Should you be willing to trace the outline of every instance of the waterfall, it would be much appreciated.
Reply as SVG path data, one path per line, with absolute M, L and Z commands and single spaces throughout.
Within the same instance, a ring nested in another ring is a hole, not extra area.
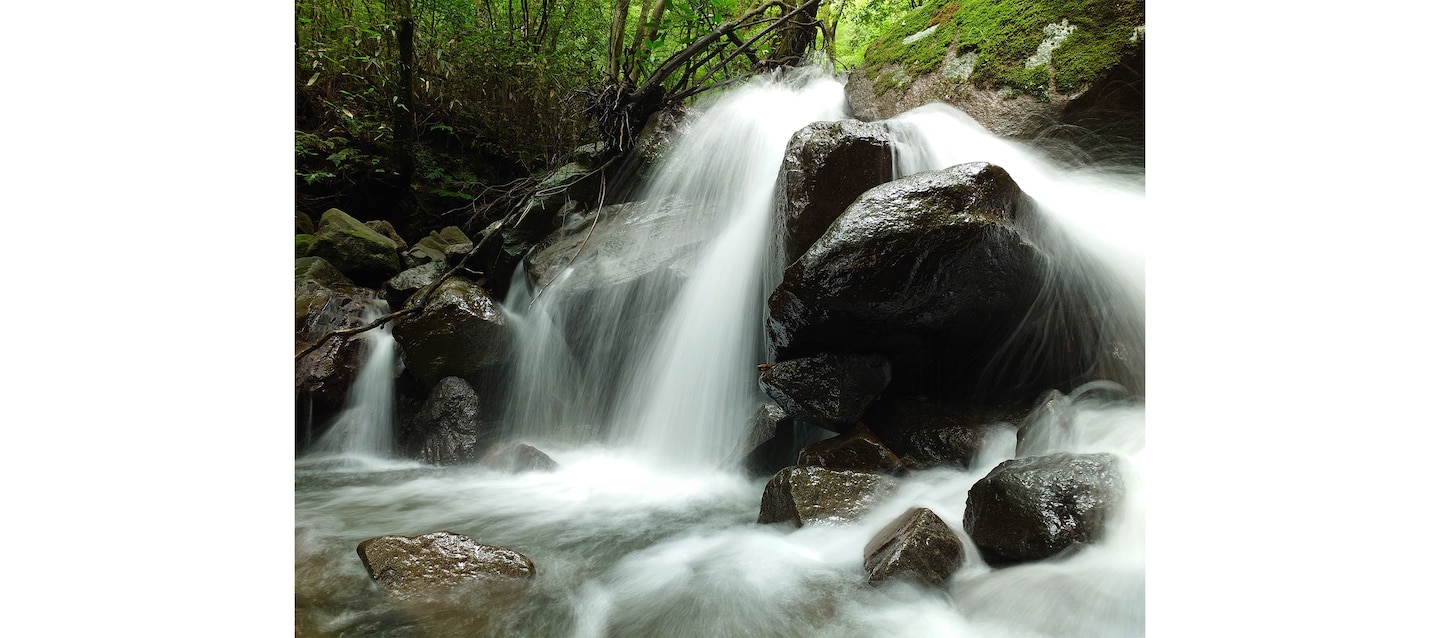
M 530 306 L 536 291 L 531 285 L 515 285 L 507 303 L 522 347 L 509 420 L 517 434 L 539 436 L 605 432 L 610 440 L 659 465 L 711 469 L 722 463 L 743 442 L 745 422 L 763 399 L 756 382 L 756 365 L 766 361 L 762 329 L 766 297 L 778 279 L 781 265 L 775 255 L 772 224 L 775 183 L 790 136 L 810 122 L 844 118 L 843 84 L 812 71 L 785 78 L 769 77 L 732 91 L 707 108 L 663 159 L 630 215 L 637 222 L 657 213 L 657 207 L 683 205 L 686 218 L 658 242 L 701 240 L 692 254 L 631 285 L 571 296 L 566 289 L 575 270 L 605 267 L 582 257 Z M 639 261 L 658 246 L 636 245 L 631 248 Z
M 343 455 L 384 458 L 393 453 L 394 421 L 394 382 L 398 357 L 395 341 L 388 325 L 365 332 L 360 337 L 365 345 L 362 364 L 347 394 L 345 404 L 328 429 L 310 448 L 311 455 Z M 377 301 L 367 309 L 362 318 L 363 325 L 389 313 L 388 305 L 383 301 Z

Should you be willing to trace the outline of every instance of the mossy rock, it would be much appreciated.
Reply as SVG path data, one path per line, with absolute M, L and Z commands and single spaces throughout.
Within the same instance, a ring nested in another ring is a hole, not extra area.
M 357 283 L 368 286 L 376 286 L 402 270 L 397 244 L 392 240 L 338 209 L 330 209 L 323 214 L 312 244 L 306 255 L 323 258 Z
M 987 0 L 931 0 L 906 14 L 869 46 L 861 66 L 851 76 L 846 90 L 857 117 L 868 120 L 886 119 L 937 99 L 955 104 L 999 136 L 1033 138 L 1057 123 L 1074 124 L 1068 104 L 1090 92 L 1112 93 L 1112 74 L 1119 67 L 1143 65 L 1144 0 Z M 1134 80 L 1119 83 L 1136 89 Z M 1137 87 L 1143 98 L 1143 78 Z
M 435 262 L 446 262 L 445 256 L 447 248 L 454 245 L 471 243 L 470 238 L 459 228 L 455 226 L 447 226 L 438 231 L 431 231 L 430 234 L 416 242 L 414 246 L 404 251 L 404 257 L 407 267 L 417 267 L 426 263 Z
M 297 234 L 313 234 L 315 230 L 315 226 L 313 221 L 308 214 L 300 211 L 295 211 L 295 226 Z
M 313 235 L 307 234 L 297 234 L 295 237 L 295 254 L 297 258 L 306 256 L 310 249 L 314 243 L 314 239 Z

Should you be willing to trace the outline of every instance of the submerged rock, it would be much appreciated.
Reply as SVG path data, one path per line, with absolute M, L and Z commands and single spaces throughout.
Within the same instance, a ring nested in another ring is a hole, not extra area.
M 847 471 L 835 471 L 817 467 L 792 467 L 779 471 L 767 484 L 763 493 L 758 523 L 789 522 L 798 527 L 810 524 L 844 524 L 858 519 L 870 510 L 874 505 L 888 496 L 898 487 L 898 482 L 884 475 Z
M 1034 205 L 1002 168 L 979 161 L 903 178 L 866 190 L 801 258 L 787 268 L 782 282 L 769 299 L 768 333 L 777 361 L 823 352 L 879 352 L 894 366 L 895 384 L 911 393 L 953 395 L 973 389 L 990 357 L 1017 325 L 1036 296 L 1044 262 L 1025 230 Z
M 552 471 L 560 467 L 553 459 L 542 451 L 528 444 L 519 442 L 496 443 L 484 454 L 480 461 L 481 465 L 501 471 L 515 473 L 531 471 Z
M 987 437 L 994 427 L 1013 427 L 1025 414 L 1024 409 L 1006 406 L 990 407 L 943 405 L 922 397 L 899 396 L 885 398 L 875 403 L 866 415 L 866 421 L 877 437 L 895 453 L 909 469 L 923 469 L 945 465 L 969 468 L 982 448 Z
M 802 467 L 821 467 L 833 470 L 848 470 L 866 472 L 889 472 L 903 468 L 901 460 L 877 438 L 864 424 L 859 423 L 843 434 L 810 445 L 801 450 L 795 464 Z
M 481 544 L 463 535 L 442 531 L 412 537 L 400 536 L 384 536 L 368 539 L 358 544 L 357 552 L 371 578 L 399 598 L 406 599 L 438 595 L 458 586 L 470 584 L 491 585 L 512 585 L 523 584 L 534 577 L 536 569 L 530 558 L 510 548 Z
M 393 333 L 403 352 L 406 367 L 425 384 L 431 385 L 448 376 L 468 377 L 504 361 L 509 345 L 509 337 L 504 316 L 485 289 L 459 276 L 447 280 L 436 290 L 422 312 L 396 319 Z
M 761 372 L 760 387 L 783 409 L 804 423 L 836 432 L 844 432 L 860 419 L 865 410 L 889 384 L 891 376 L 889 364 L 884 357 L 876 355 L 837 355 L 825 354 L 782 361 Z
M 362 285 L 377 285 L 400 271 L 401 267 L 397 244 L 390 238 L 380 233 L 338 209 L 330 209 L 323 214 L 307 255 L 324 258 L 340 271 Z
M 1092 542 L 1099 539 L 1109 518 L 1119 505 L 1124 489 L 1118 457 L 1107 453 L 1084 454 L 1061 453 L 1046 456 L 1015 459 L 1000 464 L 969 490 L 963 525 L 988 563 L 998 565 L 1042 559 L 1056 554 L 1075 544 Z
M 419 412 L 410 423 L 410 427 L 404 438 L 425 462 L 440 465 L 451 465 L 473 460 L 481 427 L 479 398 L 473 388 L 463 380 L 455 377 L 445 377 L 431 390 Z
M 965 558 L 963 546 L 959 537 L 939 516 L 927 508 L 912 508 L 890 523 L 873 537 L 864 549 L 864 565 L 872 584 L 893 579 L 905 579 L 939 585 L 963 565 Z
M 785 229 L 785 263 L 792 262 L 805 252 L 861 193 L 893 178 L 892 142 L 883 125 L 847 120 L 813 123 L 796 132 L 789 142 L 784 156 L 777 188 L 781 227 Z

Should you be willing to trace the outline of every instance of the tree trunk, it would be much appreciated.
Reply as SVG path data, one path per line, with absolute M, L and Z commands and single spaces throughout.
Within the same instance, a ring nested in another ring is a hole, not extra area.
M 621 65 L 624 54 L 624 38 L 630 0 L 616 0 L 615 6 L 610 25 L 610 34 L 606 70 L 607 77 L 613 83 L 617 83 L 622 78 L 621 71 Z
M 399 59 L 399 78 L 395 106 L 393 110 L 393 125 L 395 133 L 393 155 L 401 186 L 405 195 L 409 194 L 414 171 L 413 145 L 415 140 L 413 104 L 414 90 L 413 68 L 414 62 L 414 23 L 409 0 L 398 2 L 400 17 L 397 32 L 397 40 Z

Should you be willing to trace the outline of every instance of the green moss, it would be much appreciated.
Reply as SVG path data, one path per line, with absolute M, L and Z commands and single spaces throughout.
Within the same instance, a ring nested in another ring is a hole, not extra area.
M 296 257 L 302 257 L 306 255 L 314 242 L 314 237 L 309 234 L 297 234 L 295 237 L 295 253 Z
M 895 24 L 868 48 L 861 71 L 876 79 L 884 66 L 898 63 L 909 77 L 935 70 L 942 63 L 947 49 L 977 52 L 976 66 L 968 82 L 977 86 L 1012 89 L 1047 99 L 1052 67 L 1056 90 L 1067 93 L 1077 90 L 1111 67 L 1138 45 L 1131 41 L 1135 27 L 1144 24 L 1144 0 L 930 0 Z M 1032 56 L 1045 38 L 1044 26 L 1064 20 L 1075 30 L 1053 49 L 1049 65 L 1025 67 L 1026 60 Z M 903 40 L 927 26 L 937 26 L 935 33 L 907 45 Z

